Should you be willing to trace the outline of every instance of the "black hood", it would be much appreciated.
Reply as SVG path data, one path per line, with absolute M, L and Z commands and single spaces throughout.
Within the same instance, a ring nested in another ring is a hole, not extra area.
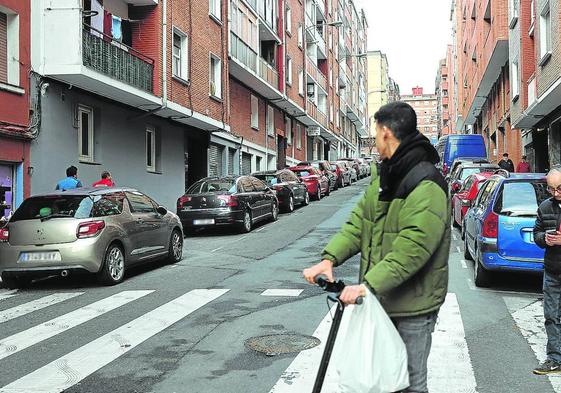
M 414 166 L 423 161 L 429 162 L 436 165 L 440 160 L 438 153 L 427 137 L 418 131 L 402 140 L 399 146 L 391 158 L 382 160 L 380 171 L 380 185 L 381 187 L 380 200 L 391 200 L 398 186 L 405 176 Z

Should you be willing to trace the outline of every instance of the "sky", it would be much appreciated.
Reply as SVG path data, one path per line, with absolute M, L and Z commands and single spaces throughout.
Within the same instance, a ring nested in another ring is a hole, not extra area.
M 450 17 L 451 0 L 356 0 L 355 5 L 364 8 L 369 26 L 368 39 L 368 50 L 380 50 L 387 55 L 389 66 L 389 74 L 399 85 L 401 94 L 411 94 L 411 88 L 417 85 L 423 87 L 425 93 L 434 93 L 435 83 L 439 60 L 445 58 L 447 44 L 452 44 L 452 37 Z

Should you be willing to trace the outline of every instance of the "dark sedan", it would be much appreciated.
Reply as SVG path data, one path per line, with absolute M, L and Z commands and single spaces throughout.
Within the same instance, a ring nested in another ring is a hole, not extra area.
M 262 181 L 252 176 L 228 176 L 224 177 L 211 177 L 200 180 L 191 186 L 183 196 L 177 200 L 177 213 L 186 231 L 192 230 L 196 228 L 204 228 L 228 225 L 237 227 L 244 232 L 250 232 L 255 223 L 266 220 L 277 221 L 279 209 L 278 201 L 273 191 Z
M 284 169 L 276 171 L 256 172 L 251 175 L 263 181 L 271 188 L 275 190 L 280 207 L 286 212 L 290 212 L 294 211 L 296 204 L 308 205 L 310 201 L 310 197 L 305 184 L 291 171 L 287 169 Z

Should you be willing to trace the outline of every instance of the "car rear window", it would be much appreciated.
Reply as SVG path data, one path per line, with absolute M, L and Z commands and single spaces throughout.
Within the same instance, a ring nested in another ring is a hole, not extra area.
M 484 167 L 471 167 L 467 168 L 464 168 L 461 173 L 460 176 L 460 180 L 463 181 L 469 177 L 470 176 L 474 174 L 485 172 L 492 172 L 497 169 L 494 168 Z
M 278 180 L 276 175 L 255 175 L 253 176 L 261 180 L 270 185 L 273 185 L 278 183 Z
M 33 197 L 26 199 L 13 215 L 10 221 L 14 222 L 26 220 L 41 219 L 64 218 L 69 218 L 82 219 L 94 217 L 100 217 L 119 214 L 123 211 L 123 205 L 124 195 L 119 193 L 100 196 L 76 195 L 64 195 Z
M 306 177 L 312 175 L 312 173 L 310 171 L 306 170 L 294 170 L 294 173 L 299 177 Z
M 187 191 L 186 194 L 195 194 L 217 192 L 230 192 L 232 193 L 236 191 L 236 184 L 234 179 L 214 179 L 210 180 L 201 180 L 192 185 Z
M 521 181 L 505 182 L 500 193 L 494 208 L 495 212 L 502 215 L 514 216 L 518 216 L 522 215 L 527 216 L 536 215 L 539 205 L 550 196 L 547 191 L 547 185 L 545 181 L 537 180 L 531 181 Z

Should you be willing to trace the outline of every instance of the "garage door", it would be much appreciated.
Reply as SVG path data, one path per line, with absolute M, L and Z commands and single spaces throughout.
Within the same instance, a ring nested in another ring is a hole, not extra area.
M 222 170 L 223 166 L 222 161 L 222 157 L 223 147 L 217 145 L 211 144 L 209 147 L 209 171 L 208 176 L 222 176 Z
M 242 173 L 243 175 L 247 175 L 251 173 L 251 155 L 247 153 L 242 153 Z

